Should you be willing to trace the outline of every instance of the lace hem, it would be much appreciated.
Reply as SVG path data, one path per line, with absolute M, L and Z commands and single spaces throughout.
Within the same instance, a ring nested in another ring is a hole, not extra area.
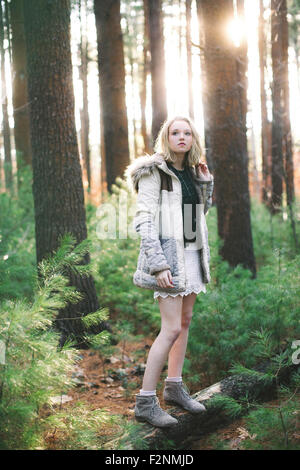
M 174 294 L 170 293 L 163 292 L 157 291 L 154 292 L 154 298 L 155 300 L 158 296 L 159 297 L 165 298 L 169 296 L 174 297 L 175 297 L 179 295 L 183 297 L 184 296 L 186 296 L 192 293 L 198 294 L 201 292 L 207 293 L 206 292 L 206 287 L 204 286 L 199 287 L 193 286 L 195 287 L 190 287 L 183 292 L 175 293 Z

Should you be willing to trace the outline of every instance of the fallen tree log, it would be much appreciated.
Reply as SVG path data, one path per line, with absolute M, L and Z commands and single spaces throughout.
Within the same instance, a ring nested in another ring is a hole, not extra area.
M 225 397 L 236 400 L 238 403 L 246 400 L 248 404 L 265 402 L 276 398 L 278 386 L 282 384 L 288 385 L 291 375 L 297 370 L 297 366 L 293 365 L 282 367 L 276 376 L 267 381 L 264 373 L 267 369 L 267 364 L 259 367 L 251 374 L 238 374 L 230 376 L 211 386 L 195 393 L 192 397 L 205 405 L 206 411 L 197 415 L 193 415 L 176 407 L 166 407 L 162 402 L 162 407 L 178 420 L 178 424 L 168 429 L 155 428 L 147 423 L 138 423 L 138 429 L 133 433 L 128 433 L 105 444 L 105 449 L 116 449 L 133 450 L 148 449 L 155 450 L 172 448 L 177 445 L 181 450 L 190 442 L 199 439 L 205 435 L 215 431 L 219 428 L 232 422 L 238 417 L 228 413 L 220 401 L 215 398 Z M 244 407 L 243 411 L 239 417 L 247 413 L 247 407 Z

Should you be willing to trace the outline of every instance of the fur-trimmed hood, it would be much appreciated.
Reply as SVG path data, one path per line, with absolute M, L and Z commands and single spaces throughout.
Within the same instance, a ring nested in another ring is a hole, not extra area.
M 163 169 L 164 165 L 167 167 L 166 163 L 162 155 L 156 153 L 151 156 L 148 155 L 139 157 L 132 163 L 127 167 L 124 174 L 129 187 L 136 192 L 138 192 L 138 183 L 140 179 L 143 175 L 150 175 L 155 167 L 158 167 Z
M 171 175 L 173 174 L 167 165 L 166 161 L 160 153 L 154 153 L 156 154 L 138 157 L 136 160 L 127 167 L 124 173 L 125 178 L 128 185 L 132 191 L 138 192 L 138 183 L 140 179 L 143 175 L 150 175 L 153 171 L 155 167 L 160 170 L 162 170 Z M 208 179 L 207 177 L 196 172 L 195 167 L 189 167 L 192 171 L 193 176 L 195 183 L 205 183 L 213 181 L 213 177 L 210 173 Z

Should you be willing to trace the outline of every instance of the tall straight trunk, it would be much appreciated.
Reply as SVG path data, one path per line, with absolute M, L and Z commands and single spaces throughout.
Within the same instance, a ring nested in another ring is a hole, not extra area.
M 147 0 L 147 9 L 149 16 L 149 28 L 151 60 L 152 99 L 152 138 L 155 143 L 160 127 L 167 118 L 167 102 L 166 95 L 165 72 L 164 34 L 163 29 L 162 4 L 162 0 Z
M 199 4 L 204 37 L 204 61 L 206 81 L 207 103 L 209 116 L 211 153 L 213 159 L 218 219 L 218 234 L 224 242 L 219 254 L 233 266 L 242 265 L 250 270 L 255 277 L 256 271 L 250 217 L 250 201 L 248 179 L 248 160 L 245 109 L 245 68 L 244 46 L 240 49 L 233 45 L 228 35 L 224 32 L 228 23 L 234 18 L 233 2 L 229 0 L 221 0 L 215 3 L 208 0 L 201 0 Z
M 122 34 L 120 22 L 120 0 L 95 0 L 94 5 L 97 33 L 99 76 L 101 101 L 101 112 L 103 116 L 103 125 L 106 169 L 107 185 L 109 192 L 116 178 L 123 176 L 126 167 L 129 163 L 128 126 L 125 96 L 125 73 Z
M 288 11 L 291 16 L 291 20 L 289 23 L 289 41 L 292 46 L 294 50 L 296 67 L 297 78 L 298 92 L 300 92 L 300 63 L 299 59 L 300 47 L 299 36 L 300 32 L 299 27 L 299 21 L 298 16 L 299 14 L 300 4 L 299 0 L 293 0 L 291 5 L 289 5 Z
M 211 147 L 210 131 L 211 127 L 210 123 L 211 119 L 210 114 L 210 108 L 208 98 L 208 86 L 207 82 L 208 80 L 205 63 L 204 56 L 204 47 L 205 45 L 203 17 L 202 13 L 201 0 L 196 0 L 197 10 L 198 23 L 199 27 L 199 42 L 201 73 L 202 100 L 203 112 L 204 127 L 205 149 L 206 160 L 211 173 L 214 169 L 214 164 L 211 151 L 212 145 Z
M 131 97 L 133 105 L 133 116 L 132 120 L 133 126 L 133 138 L 134 158 L 136 158 L 138 154 L 137 134 L 136 115 L 136 107 L 135 103 L 134 84 L 135 81 L 134 76 L 134 62 L 133 60 L 132 51 L 130 51 L 130 55 L 129 59 L 130 67 L 131 88 L 132 92 Z
M 100 170 L 101 192 L 101 202 L 105 197 L 107 193 L 108 189 L 107 182 L 106 161 L 105 145 L 104 132 L 104 125 L 103 121 L 104 121 L 102 113 L 100 113 L 100 144 L 101 166 Z M 100 109 L 102 109 L 102 103 L 101 94 L 99 97 L 100 105 Z
M 247 90 L 248 84 L 247 80 L 248 60 L 247 54 L 248 52 L 248 47 L 246 39 L 242 38 L 239 45 L 236 49 L 237 55 L 237 62 L 236 66 L 237 70 L 237 83 L 240 93 L 240 102 L 241 106 L 240 115 L 240 119 L 242 126 L 243 132 L 247 132 L 246 125 L 246 119 L 248 107 L 247 98 Z M 245 23 L 245 19 L 244 0 L 237 0 L 237 14 L 240 21 Z
M 260 90 L 261 112 L 261 140 L 262 162 L 262 194 L 261 192 L 262 201 L 266 204 L 268 203 L 269 195 L 269 187 L 270 169 L 269 160 L 271 149 L 269 145 L 270 139 L 270 125 L 268 121 L 267 108 L 267 103 L 265 85 L 266 50 L 265 35 L 264 7 L 262 0 L 260 0 L 259 29 L 259 53 L 260 75 Z
M 11 0 L 10 5 L 10 12 L 12 36 L 12 62 L 13 66 L 12 83 L 12 93 L 14 120 L 14 131 L 17 165 L 18 171 L 22 162 L 31 166 L 32 161 L 30 135 L 29 116 L 29 109 L 27 83 L 26 50 L 25 42 L 24 19 L 23 0 Z M 19 185 L 20 182 L 18 177 Z
M 249 137 L 250 149 L 248 153 L 249 153 L 249 166 L 251 169 L 251 176 L 250 189 L 252 186 L 252 193 L 256 198 L 258 201 L 260 198 L 260 191 L 261 185 L 258 172 L 257 165 L 257 160 L 255 140 L 255 136 L 253 123 L 251 118 L 251 122 L 249 131 L 250 135 Z M 251 190 L 250 193 L 251 195 Z
M 127 18 L 126 19 L 126 31 L 125 35 L 127 38 L 127 59 L 130 66 L 130 79 L 132 111 L 133 117 L 132 115 L 133 137 L 133 150 L 134 160 L 138 154 L 137 136 L 136 113 L 136 109 L 134 87 L 135 80 L 134 73 L 134 49 L 136 49 L 136 43 L 134 46 L 132 43 L 132 39 L 136 33 L 133 29 L 133 25 L 131 23 L 129 26 L 129 21 L 130 11 L 127 10 L 126 13 Z
M 247 124 L 246 120 L 248 109 L 248 100 L 247 96 L 248 82 L 247 78 L 248 62 L 248 46 L 246 38 L 241 38 L 239 46 L 237 49 L 238 56 L 237 61 L 237 80 L 239 85 L 240 93 L 241 112 L 240 114 L 244 131 L 247 136 Z M 253 194 L 258 196 L 260 189 L 260 184 L 258 176 L 256 159 L 255 138 L 253 124 L 251 121 L 250 137 L 251 147 L 251 151 L 249 154 L 249 158 L 251 170 L 251 177 L 253 185 Z M 237 0 L 236 4 L 237 6 L 237 15 L 242 25 L 245 24 L 245 17 L 244 0 Z
M 282 120 L 283 108 L 281 99 L 282 75 L 282 71 L 281 40 L 281 30 L 280 17 L 278 13 L 278 7 L 282 0 L 271 0 L 271 7 L 272 11 L 271 20 L 271 35 L 272 57 L 272 69 L 273 73 L 272 94 L 272 185 L 271 208 L 273 213 L 277 212 L 282 205 L 283 179 L 283 158 L 282 145 L 283 135 Z
M 280 210 L 282 203 L 283 181 L 285 179 L 288 205 L 294 198 L 293 168 L 292 147 L 291 133 L 289 111 L 288 59 L 288 37 L 287 14 L 286 0 L 271 0 L 271 28 L 272 50 L 273 83 L 272 92 L 273 113 L 272 132 L 272 212 L 274 213 Z
M 288 206 L 294 201 L 295 197 L 294 177 L 293 156 L 292 134 L 291 130 L 290 113 L 289 81 L 289 59 L 288 55 L 289 39 L 289 33 L 287 17 L 287 0 L 282 0 L 281 7 L 281 19 L 282 41 L 282 55 L 284 71 L 283 72 L 283 82 L 282 86 L 283 90 L 284 110 L 283 120 L 284 118 L 283 131 L 283 155 L 285 166 L 285 177 L 287 201 Z
M 80 78 L 82 83 L 83 101 L 83 105 L 80 111 L 81 125 L 81 151 L 88 184 L 88 190 L 91 191 L 91 168 L 90 157 L 89 134 L 89 123 L 88 100 L 88 47 L 87 24 L 87 1 L 85 0 L 83 4 L 84 6 L 84 16 L 83 18 L 81 5 L 79 4 L 80 11 L 81 29 L 80 54 Z
M 24 12 L 27 55 L 28 87 L 30 103 L 30 115 L 33 173 L 33 189 L 35 216 L 36 254 L 38 263 L 58 248 L 60 237 L 67 233 L 71 233 L 78 243 L 87 238 L 87 232 L 81 169 L 76 135 L 70 42 L 70 0 L 27 0 Z M 68 271 L 70 282 L 84 297 L 78 304 L 70 304 L 60 312 L 57 318 L 57 325 L 62 332 L 61 345 L 71 334 L 76 337 L 79 345 L 84 345 L 81 317 L 98 309 L 99 305 L 93 280 L 91 276 L 82 277 Z M 89 263 L 89 254 L 83 262 Z
M 186 43 L 187 65 L 188 87 L 189 112 L 189 116 L 194 120 L 194 112 L 193 93 L 193 89 L 192 58 L 192 52 L 191 29 L 191 0 L 186 0 Z
M 4 26 L 2 4 L 1 0 L 0 1 L 0 46 L 1 68 L 1 83 L 2 81 L 1 90 L 2 116 L 2 124 L 4 147 L 4 157 L 5 155 L 4 163 L 5 187 L 8 192 L 12 191 L 12 166 L 11 151 L 10 130 L 8 114 L 8 103 L 7 92 L 5 68 L 5 61 L 4 38 Z
M 150 72 L 150 63 L 149 59 L 150 53 L 149 47 L 150 41 L 149 34 L 149 23 L 148 4 L 147 0 L 143 0 L 144 14 L 144 30 L 143 53 L 143 64 L 141 68 L 140 75 L 140 92 L 141 114 L 141 132 L 143 137 L 144 145 L 144 152 L 149 153 L 152 151 L 151 140 L 148 134 L 147 129 L 146 112 L 147 90 L 147 79 Z

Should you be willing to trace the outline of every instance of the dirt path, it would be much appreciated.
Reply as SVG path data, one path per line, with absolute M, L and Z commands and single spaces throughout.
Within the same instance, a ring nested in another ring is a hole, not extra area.
M 91 350 L 83 350 L 79 351 L 81 358 L 74 370 L 73 376 L 78 385 L 67 392 L 68 402 L 56 404 L 65 410 L 70 409 L 79 401 L 88 404 L 91 410 L 102 409 L 114 415 L 121 415 L 126 417 L 130 420 L 135 421 L 134 417 L 135 395 L 141 387 L 142 379 L 147 356 L 152 340 L 147 338 L 140 342 L 129 341 L 126 345 L 126 349 L 121 343 L 116 346 L 113 354 L 104 360 L 98 352 Z M 219 430 L 214 433 L 192 442 L 187 446 L 185 450 L 207 450 L 220 449 L 241 450 L 244 439 L 256 439 L 247 431 L 246 420 L 242 418 Z M 160 380 L 157 390 L 157 395 L 164 407 L 162 398 L 163 380 Z M 265 406 L 278 406 L 278 401 L 274 400 Z M 201 388 L 208 386 L 202 384 Z

